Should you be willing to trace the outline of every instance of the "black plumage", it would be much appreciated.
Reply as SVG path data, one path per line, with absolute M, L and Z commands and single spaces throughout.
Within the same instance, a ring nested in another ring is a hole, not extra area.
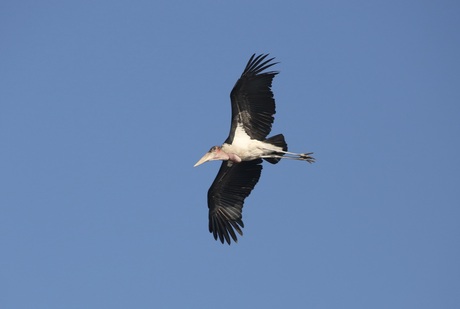
M 242 219 L 242 211 L 244 200 L 250 193 L 258 181 L 262 170 L 261 159 L 248 161 L 235 164 L 229 161 L 223 161 L 216 177 L 208 192 L 209 222 L 209 230 L 217 241 L 218 237 L 223 244 L 224 240 L 230 245 L 230 237 L 237 243 L 237 237 L 235 231 L 242 236 L 242 229 L 244 226 Z
M 252 139 L 260 140 L 264 140 L 270 132 L 276 111 L 274 97 L 271 89 L 273 77 L 279 72 L 275 71 L 263 72 L 265 70 L 276 64 L 276 62 L 271 62 L 274 58 L 265 60 L 268 55 L 260 55 L 256 57 L 254 53 L 249 60 L 241 76 L 236 83 L 230 94 L 232 110 L 232 119 L 230 133 L 225 143 L 232 144 L 235 131 L 238 123 L 242 124 L 245 131 Z

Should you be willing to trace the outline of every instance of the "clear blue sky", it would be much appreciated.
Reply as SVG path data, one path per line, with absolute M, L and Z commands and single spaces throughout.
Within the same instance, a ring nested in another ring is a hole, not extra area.
M 460 308 L 460 18 L 459 1 L 267 1 L 2 1 L 0 12 L 0 308 L 221 308 Z M 288 160 L 276 165 L 265 164 L 261 180 L 245 203 L 244 216 L 246 226 L 238 244 L 222 245 L 208 233 L 206 193 L 220 166 L 215 161 L 193 169 L 192 165 L 213 145 L 222 143 L 228 134 L 230 116 L 229 93 L 252 53 L 271 53 L 279 62 L 273 88 L 278 109 L 272 134 L 284 133 L 292 151 L 314 151 L 318 162 L 312 165 Z

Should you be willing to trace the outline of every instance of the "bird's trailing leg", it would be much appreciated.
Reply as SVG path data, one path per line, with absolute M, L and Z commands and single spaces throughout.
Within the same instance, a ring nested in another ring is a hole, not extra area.
M 284 151 L 280 151 L 278 150 L 276 154 L 263 155 L 262 158 L 268 158 L 287 159 L 305 161 L 306 161 L 310 163 L 314 163 L 316 158 L 312 157 L 313 152 L 305 153 L 296 153 Z

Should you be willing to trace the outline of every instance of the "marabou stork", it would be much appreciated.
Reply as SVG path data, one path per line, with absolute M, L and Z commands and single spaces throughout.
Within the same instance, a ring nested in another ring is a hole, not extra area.
M 274 164 L 278 163 L 282 159 L 290 159 L 306 161 L 312 164 L 315 160 L 310 153 L 293 153 L 287 151 L 287 145 L 282 134 L 266 138 L 271 130 L 275 112 L 275 102 L 271 88 L 273 77 L 279 73 L 275 71 L 262 72 L 276 64 L 272 58 L 266 60 L 268 54 L 257 55 L 253 54 L 249 60 L 241 76 L 236 83 L 231 92 L 232 121 L 229 135 L 222 146 L 214 146 L 194 165 L 195 167 L 205 162 L 215 160 L 223 160 L 220 169 L 208 192 L 209 222 L 209 230 L 217 241 L 218 237 L 222 243 L 231 243 L 230 236 L 237 243 L 236 232 L 241 235 L 244 225 L 242 219 L 242 209 L 244 201 L 259 180 L 262 168 L 262 159 Z

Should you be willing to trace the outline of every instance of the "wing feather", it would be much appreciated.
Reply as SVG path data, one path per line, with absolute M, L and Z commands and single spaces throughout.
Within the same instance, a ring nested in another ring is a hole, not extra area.
M 245 198 L 249 195 L 257 183 L 260 177 L 262 168 L 262 160 L 259 159 L 251 161 L 244 161 L 240 163 L 229 166 L 227 161 L 222 162 L 220 169 L 215 179 L 208 192 L 209 222 L 209 230 L 217 241 L 218 238 L 222 243 L 226 242 L 230 244 L 232 239 L 237 243 L 237 237 L 236 233 L 243 236 L 242 228 L 244 228 L 244 224 L 242 220 L 242 210 Z
M 254 53 L 249 60 L 241 76 L 231 91 L 232 119 L 230 134 L 225 143 L 232 144 L 236 127 L 238 123 L 242 124 L 245 131 L 252 139 L 264 140 L 270 132 L 276 111 L 274 97 L 271 89 L 273 77 L 279 72 L 274 71 L 262 72 L 277 63 L 271 61 L 275 58 L 266 59 L 269 54 L 263 54 L 256 56 Z

